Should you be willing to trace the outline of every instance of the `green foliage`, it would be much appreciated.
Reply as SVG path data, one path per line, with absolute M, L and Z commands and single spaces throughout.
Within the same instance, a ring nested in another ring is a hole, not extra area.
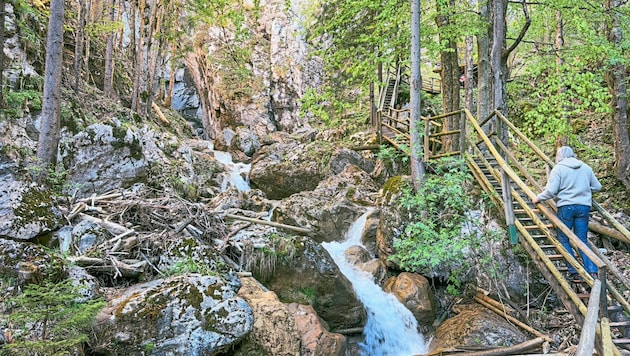
M 217 262 L 214 266 L 205 264 L 198 261 L 194 258 L 189 256 L 184 256 L 183 258 L 175 262 L 171 268 L 167 271 L 167 275 L 179 275 L 189 273 L 197 273 L 211 276 L 219 274 L 217 271 L 223 268 L 223 262 Z
M 302 295 L 303 299 L 307 301 L 309 305 L 314 305 L 316 301 L 317 294 L 315 288 L 313 287 L 304 287 L 299 290 L 300 294 Z
M 12 309 L 9 319 L 20 332 L 14 335 L 14 342 L 4 346 L 4 351 L 11 355 L 39 354 L 44 355 L 64 355 L 73 354 L 82 349 L 82 344 L 88 340 L 89 327 L 99 310 L 104 306 L 104 302 L 97 300 L 85 301 L 80 291 L 80 287 L 73 285 L 72 279 L 67 279 L 60 282 L 45 280 L 41 285 L 31 284 L 25 287 L 24 292 L 8 300 L 8 304 Z
M 5 98 L 7 106 L 4 112 L 6 117 L 15 119 L 22 118 L 26 112 L 39 111 L 42 105 L 41 91 L 37 89 L 33 90 L 16 91 L 11 91 L 5 92 Z
M 578 71 L 572 66 L 564 66 L 559 68 L 554 64 L 531 65 L 524 79 L 515 81 L 511 85 L 511 92 L 517 107 L 522 113 L 520 125 L 525 133 L 531 136 L 543 137 L 553 135 L 552 139 L 559 135 L 571 136 L 580 128 L 571 122 L 577 116 L 587 113 L 594 114 L 601 114 L 610 112 L 610 96 L 603 82 L 603 72 Z
M 17 30 L 20 34 L 20 42 L 23 47 L 30 56 L 43 56 L 44 48 L 44 43 L 46 38 L 45 33 L 47 20 L 42 13 L 32 6 L 30 1 L 24 0 L 17 0 L 13 2 L 16 18 L 16 24 Z
M 294 236 L 274 232 L 266 234 L 261 238 L 265 241 L 263 247 L 256 247 L 249 243 L 245 247 L 246 270 L 252 271 L 256 278 L 262 280 L 266 280 L 273 275 L 277 263 L 280 262 L 284 264 L 291 262 L 293 260 L 296 250 L 296 241 Z
M 317 91 L 315 88 L 308 88 L 300 100 L 301 106 L 301 115 L 304 117 L 309 117 L 311 122 L 314 124 L 321 124 L 325 127 L 330 128 L 338 127 L 340 123 L 343 112 L 349 108 L 349 104 L 338 99 L 334 91 L 330 90 Z
M 452 286 L 451 292 L 455 293 L 460 286 L 462 278 L 470 269 L 465 259 L 465 253 L 479 247 L 482 228 L 480 219 L 472 214 L 475 205 L 466 188 L 472 180 L 471 176 L 463 160 L 455 159 L 442 159 L 430 167 L 434 172 L 427 173 L 422 187 L 414 194 L 410 188 L 405 188 L 399 202 L 400 206 L 406 209 L 412 218 L 410 223 L 406 226 L 403 234 L 394 240 L 395 254 L 389 257 L 405 270 L 428 274 L 439 266 L 448 266 L 451 270 L 450 282 Z

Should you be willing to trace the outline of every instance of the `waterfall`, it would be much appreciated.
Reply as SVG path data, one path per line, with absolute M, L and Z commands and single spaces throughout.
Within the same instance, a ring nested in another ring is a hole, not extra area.
M 339 267 L 341 271 L 349 280 L 352 284 L 355 292 L 367 311 L 368 319 L 364 329 L 364 341 L 360 344 L 362 355 L 369 356 L 407 356 L 427 353 L 427 347 L 424 336 L 417 331 L 417 322 L 410 311 L 392 295 L 384 292 L 373 280 L 372 275 L 355 267 L 347 262 L 344 253 L 350 246 L 361 245 L 361 237 L 367 219 L 373 210 L 369 210 L 355 221 L 347 232 L 345 241 L 339 242 L 322 243 L 323 247 L 327 250 Z
M 250 164 L 238 163 L 234 163 L 230 153 L 221 151 L 213 151 L 215 159 L 219 162 L 225 165 L 228 169 L 229 179 L 224 179 L 221 187 L 221 191 L 226 191 L 229 185 L 236 187 L 240 191 L 246 191 L 250 190 L 249 182 L 244 177 L 248 177 L 251 166 Z

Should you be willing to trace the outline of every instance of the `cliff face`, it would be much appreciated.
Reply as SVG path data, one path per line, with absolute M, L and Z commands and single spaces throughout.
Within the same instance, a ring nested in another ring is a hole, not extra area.
M 203 109 L 203 124 L 206 135 L 217 140 L 219 145 L 230 143 L 223 133 L 226 129 L 244 126 L 251 129 L 260 137 L 275 131 L 293 132 L 307 124 L 305 119 L 299 116 L 300 105 L 299 101 L 309 87 L 316 87 L 320 81 L 322 66 L 317 60 L 309 57 L 300 22 L 300 3 L 294 2 L 289 9 L 286 2 L 280 0 L 260 1 L 257 8 L 244 3 L 245 29 L 237 32 L 233 29 L 213 27 L 198 28 L 193 40 L 193 49 L 184 60 L 201 98 L 200 103 Z

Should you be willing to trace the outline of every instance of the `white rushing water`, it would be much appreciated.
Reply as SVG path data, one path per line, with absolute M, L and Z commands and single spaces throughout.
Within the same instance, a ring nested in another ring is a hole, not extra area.
M 230 153 L 221 151 L 213 151 L 215 159 L 219 162 L 225 165 L 228 169 L 229 179 L 224 179 L 222 183 L 221 190 L 224 191 L 231 185 L 242 191 L 246 191 L 250 190 L 250 186 L 248 180 L 244 177 L 248 177 L 251 166 L 250 164 L 238 163 L 234 163 Z
M 322 243 L 323 247 L 328 251 L 339 267 L 341 271 L 349 280 L 352 284 L 356 294 L 366 309 L 368 315 L 368 319 L 364 329 L 364 340 L 361 345 L 361 351 L 363 356 L 407 356 L 427 353 L 427 346 L 423 336 L 417 330 L 417 322 L 410 311 L 392 295 L 384 292 L 378 285 L 374 283 L 372 275 L 356 268 L 348 263 L 345 258 L 344 253 L 350 246 L 361 245 L 361 237 L 367 219 L 372 212 L 370 210 L 357 219 L 347 232 L 345 241 L 339 242 Z

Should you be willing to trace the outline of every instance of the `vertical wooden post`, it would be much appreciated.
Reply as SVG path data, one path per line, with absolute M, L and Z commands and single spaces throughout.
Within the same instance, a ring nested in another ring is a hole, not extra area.
M 424 161 L 428 163 L 430 156 L 429 146 L 430 140 L 430 121 L 426 119 L 423 120 L 424 124 Z
M 459 126 L 460 128 L 459 141 L 459 145 L 460 157 L 462 157 L 463 159 L 464 154 L 467 149 L 466 144 L 467 139 L 466 120 L 466 112 L 462 111 L 460 115 L 460 122 Z

